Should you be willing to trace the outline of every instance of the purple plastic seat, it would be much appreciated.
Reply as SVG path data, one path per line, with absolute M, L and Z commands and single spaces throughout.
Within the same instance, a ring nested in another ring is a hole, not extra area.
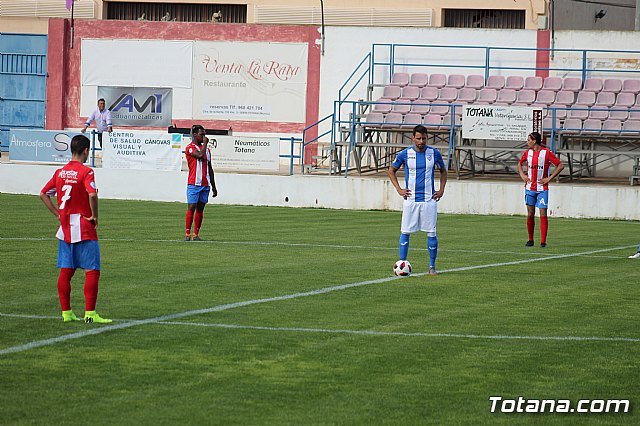
M 542 90 L 548 90 L 556 92 L 560 91 L 562 89 L 562 85 L 563 81 L 562 78 L 558 77 L 546 77 L 543 82 Z
M 626 120 L 622 125 L 622 131 L 626 134 L 640 133 L 640 120 Z
M 619 134 L 622 128 L 622 123 L 620 120 L 612 119 L 608 119 L 603 122 L 602 126 L 602 130 L 601 135 L 612 135 L 614 136 Z
M 428 74 L 422 73 L 413 73 L 410 78 L 409 85 L 414 86 L 421 87 L 419 88 L 426 86 L 428 83 Z
M 582 82 L 581 78 L 572 77 L 568 77 L 563 79 L 562 88 L 561 90 L 567 91 L 574 92 L 574 93 L 580 91 L 582 88 Z
M 457 100 L 463 103 L 467 103 L 472 104 L 470 103 L 476 102 L 475 101 L 477 97 L 477 91 L 475 88 L 465 87 L 458 91 L 458 96 Z
M 400 98 L 414 100 L 419 98 L 420 94 L 420 88 L 419 88 L 415 86 L 407 86 L 402 88 L 401 94 Z
M 503 89 L 505 85 L 505 76 L 494 75 L 493 76 L 489 76 L 487 82 L 485 86 L 486 88 L 490 88 L 498 90 Z
M 422 116 L 421 114 L 413 113 L 409 113 L 404 116 L 403 127 L 414 127 L 417 125 L 422 124 Z
M 624 121 L 628 118 L 629 114 L 629 108 L 634 106 L 636 99 L 636 95 L 632 93 L 628 92 L 622 92 L 617 95 L 615 104 L 611 108 L 609 114 L 609 118 Z
M 497 98 L 497 91 L 496 89 L 488 88 L 483 88 L 478 92 L 478 96 L 476 100 L 476 104 L 491 104 L 495 102 Z
M 451 87 L 445 87 L 441 89 L 440 90 L 439 96 L 437 102 L 445 102 L 450 103 L 456 100 L 458 96 L 458 89 Z
M 403 121 L 403 115 L 399 113 L 396 113 L 392 112 L 388 114 L 387 114 L 384 119 L 384 124 L 381 126 L 384 128 L 395 128 L 400 127 Z
M 538 92 L 536 96 L 535 103 L 547 105 L 547 106 L 555 102 L 556 94 L 553 90 L 549 90 L 543 89 Z
M 574 102 L 575 98 L 575 94 L 573 91 L 567 90 L 561 90 L 556 94 L 556 98 L 554 102 L 556 104 L 567 105 L 572 105 Z
M 596 93 L 601 91 L 602 90 L 603 84 L 602 79 L 598 78 L 587 78 L 584 83 L 583 90 L 582 88 L 583 91 L 596 92 Z
M 368 127 L 379 127 L 383 124 L 384 120 L 384 115 L 381 113 L 375 112 L 371 112 L 366 115 L 363 124 Z
M 588 119 L 595 119 L 603 121 L 609 118 L 609 109 L 605 107 L 599 106 L 595 106 L 590 109 L 588 116 Z
M 480 75 L 468 75 L 467 78 L 465 87 L 475 89 L 480 89 L 484 87 L 484 76 Z
M 497 96 L 495 103 L 501 105 L 510 105 L 516 101 L 516 94 L 517 92 L 513 89 L 502 89 L 498 91 Z
M 423 117 L 423 125 L 427 127 L 439 127 L 442 123 L 442 116 L 440 115 L 429 114 Z
M 583 122 L 582 128 L 583 128 L 581 133 L 586 134 L 599 134 L 602 127 L 602 122 L 601 120 L 593 119 L 588 119 Z
M 439 89 L 434 87 L 423 87 L 420 91 L 420 95 L 419 99 L 424 100 L 431 102 L 436 100 L 437 98 L 438 100 L 439 93 Z
M 436 102 L 432 103 L 430 109 L 429 114 L 434 115 L 438 115 L 443 116 L 449 113 L 450 113 L 450 104 L 440 100 L 436 101 Z
M 591 106 L 585 105 L 576 104 L 572 106 L 572 107 L 568 112 L 567 117 L 568 115 L 568 119 L 576 119 L 583 120 L 588 118 L 589 110 L 587 109 Z
M 541 90 L 543 82 L 542 77 L 536 76 L 529 76 L 525 78 L 524 89 L 532 90 L 536 91 Z
M 596 96 L 595 92 L 589 91 L 584 91 L 584 90 L 579 92 L 575 101 L 575 104 L 584 105 L 590 106 L 594 104 L 596 100 Z
M 372 112 L 376 112 L 384 114 L 389 113 L 391 110 L 393 105 L 392 104 L 393 100 L 391 99 L 385 98 L 381 98 L 377 100 L 376 100 L 372 108 Z
M 616 96 L 615 93 L 602 91 L 602 92 L 598 93 L 596 100 L 595 105 L 599 106 L 603 106 L 610 107 L 614 105 L 616 100 Z
M 569 118 L 564 121 L 562 128 L 562 132 L 565 133 L 577 134 L 578 132 L 579 134 L 582 129 L 582 120 L 578 119 Z
M 401 98 L 397 100 L 395 100 L 391 111 L 394 113 L 406 114 L 409 113 L 412 105 L 410 99 L 405 99 Z
M 531 89 L 523 89 L 518 91 L 515 103 L 512 105 L 517 106 L 527 106 L 534 103 L 536 95 L 535 91 Z
M 415 102 L 414 102 L 411 107 L 410 113 L 420 114 L 421 115 L 425 115 L 429 112 L 430 108 L 430 103 L 429 105 L 428 101 L 423 101 L 419 100 Z
M 637 95 L 640 91 L 640 80 L 632 79 L 628 79 L 623 81 L 622 92 L 627 93 L 632 93 Z
M 524 78 L 521 76 L 509 76 L 506 78 L 506 82 L 504 88 L 507 89 L 512 89 L 517 91 L 523 89 L 524 85 Z
M 459 89 L 465 86 L 465 76 L 463 75 L 456 74 L 452 74 L 448 77 L 446 86 L 454 88 Z
M 444 74 L 430 74 L 429 79 L 428 86 L 434 87 L 441 88 L 446 86 L 446 75 Z
M 384 87 L 383 92 L 382 98 L 390 99 L 394 100 L 400 98 L 401 94 L 401 88 L 398 86 L 393 86 L 389 85 Z
M 390 84 L 396 86 L 404 87 L 404 86 L 408 85 L 409 81 L 409 75 L 410 74 L 406 73 L 397 72 L 393 74 L 392 79 Z
M 617 94 L 617 93 L 621 92 L 622 88 L 622 80 L 618 79 L 605 79 L 603 83 L 603 86 L 602 91 L 605 92 L 612 92 Z

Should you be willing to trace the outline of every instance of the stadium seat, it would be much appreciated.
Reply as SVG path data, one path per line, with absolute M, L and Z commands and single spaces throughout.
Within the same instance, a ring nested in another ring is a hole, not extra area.
M 640 80 L 632 79 L 627 79 L 623 81 L 622 92 L 625 93 L 632 93 L 637 95 L 640 91 Z
M 568 119 L 576 119 L 583 120 L 588 118 L 589 110 L 590 106 L 586 105 L 575 104 L 572 107 L 568 112 L 567 117 L 568 115 Z
M 454 88 L 459 89 L 465 86 L 465 76 L 463 75 L 456 74 L 452 74 L 448 77 L 446 86 Z
M 602 90 L 604 92 L 612 92 L 617 94 L 618 93 L 622 90 L 622 80 L 618 79 L 605 79 L 603 83 L 603 87 Z
M 602 90 L 603 84 L 602 79 L 598 78 L 587 78 L 584 83 L 583 91 L 592 92 L 599 92 Z
M 578 132 L 579 134 L 582 129 L 582 120 L 578 119 L 568 118 L 570 119 L 565 120 L 563 124 L 562 131 L 564 133 L 577 134 Z
M 409 113 L 412 105 L 411 101 L 412 100 L 408 99 L 401 98 L 395 101 L 394 101 L 391 112 L 403 114 L 405 114 Z
M 536 91 L 541 90 L 543 81 L 542 77 L 536 76 L 529 76 L 525 78 L 524 86 L 523 89 L 526 89 Z
M 399 113 L 397 113 L 391 112 L 384 117 L 384 124 L 381 126 L 384 128 L 395 128 L 400 127 L 403 122 L 403 115 Z
M 429 79 L 428 86 L 433 87 L 441 88 L 446 86 L 446 75 L 444 74 L 430 74 Z
M 497 98 L 497 90 L 492 88 L 483 88 L 478 92 L 478 96 L 476 100 L 475 104 L 491 104 L 495 102 Z
M 548 115 L 551 118 L 554 110 L 555 112 L 556 119 L 563 120 L 567 118 L 567 105 L 559 104 L 555 103 L 549 106 L 552 110 L 549 110 Z
M 629 108 L 633 106 L 636 99 L 636 95 L 632 93 L 628 92 L 622 92 L 617 95 L 615 104 L 611 108 L 609 112 L 609 118 L 624 121 L 628 118 L 629 114 Z
M 415 100 L 419 98 L 420 94 L 420 88 L 413 86 L 407 86 L 402 88 L 401 94 L 400 98 L 403 99 Z
M 477 91 L 475 88 L 465 87 L 458 91 L 458 96 L 457 100 L 462 103 L 465 103 L 470 104 L 474 103 L 477 97 Z
M 394 100 L 400 98 L 401 94 L 401 88 L 398 86 L 394 86 L 388 85 L 384 87 L 383 92 L 382 98 L 384 98 Z
M 555 104 L 559 104 L 563 105 L 568 106 L 573 104 L 575 99 L 575 94 L 573 91 L 567 90 L 561 90 L 556 94 L 556 98 L 554 102 Z
M 424 117 L 423 121 L 423 125 L 427 127 L 439 127 L 442 123 L 442 116 L 440 115 L 429 114 Z
M 391 110 L 393 106 L 392 104 L 393 100 L 391 99 L 385 98 L 381 98 L 377 100 L 375 104 L 373 104 L 372 112 L 378 112 L 384 114 L 389 113 Z
M 595 102 L 596 100 L 596 96 L 595 92 L 589 91 L 584 91 L 584 90 L 579 92 L 575 101 L 575 104 L 580 105 L 592 106 Z
M 535 103 L 540 104 L 546 105 L 547 106 L 555 102 L 556 94 L 557 93 L 552 90 L 542 89 L 536 95 Z
M 411 107 L 410 113 L 420 114 L 421 115 L 425 115 L 429 112 L 430 108 L 430 104 L 425 101 L 421 101 L 419 100 L 415 102 L 414 102 Z
M 603 121 L 609 118 L 609 109 L 605 107 L 601 106 L 595 106 L 590 109 L 588 116 L 588 119 L 595 119 Z
M 432 115 L 438 115 L 443 116 L 449 113 L 450 113 L 450 104 L 441 100 L 439 100 L 431 104 L 430 111 L 429 113 Z
M 403 127 L 414 127 L 417 125 L 422 124 L 422 115 L 420 114 L 413 113 L 409 113 L 404 116 Z
M 403 87 L 408 85 L 409 81 L 409 75 L 410 74 L 406 73 L 397 72 L 392 75 L 391 85 Z
M 549 116 L 543 119 L 543 131 L 550 133 L 552 129 L 553 122 L 552 118 Z M 559 119 L 556 119 L 556 122 L 555 131 L 557 131 L 561 130 L 561 123 Z
M 546 118 L 549 113 L 548 110 L 548 105 L 538 103 L 534 103 L 529 106 L 532 108 L 537 109 L 541 109 L 543 114 L 543 118 Z
M 410 78 L 409 85 L 419 87 L 421 88 L 426 86 L 428 82 L 428 74 L 422 73 L 413 73 Z
M 582 127 L 582 134 L 599 134 L 601 130 L 602 126 L 602 122 L 601 120 L 593 119 L 588 119 L 583 122 Z
M 458 89 L 451 87 L 445 87 L 441 89 L 440 90 L 438 98 L 438 102 L 445 102 L 450 103 L 456 100 L 458 96 Z
M 613 135 L 611 136 L 619 135 L 622 128 L 622 123 L 620 120 L 612 119 L 608 119 L 603 122 L 601 134 L 604 135 Z
M 443 117 L 442 124 L 445 126 L 450 126 L 452 122 L 451 115 L 448 114 Z M 454 125 L 458 126 L 461 125 L 461 117 L 458 115 L 454 115 L 455 119 L 454 121 Z
M 505 85 L 505 76 L 494 75 L 493 76 L 489 76 L 487 82 L 485 86 L 486 88 L 490 88 L 498 90 L 503 89 Z
M 527 106 L 534 103 L 536 95 L 535 91 L 531 89 L 523 89 L 518 91 L 515 103 L 512 105 L 517 106 Z M 526 80 L 525 83 L 526 85 Z
M 381 113 L 375 112 L 371 112 L 366 115 L 363 124 L 368 127 L 379 127 L 383 124 L 384 120 L 384 115 Z
M 438 99 L 439 93 L 439 89 L 434 87 L 423 87 L 420 91 L 420 95 L 419 99 L 428 101 L 432 102 Z
M 520 90 L 524 87 L 524 78 L 520 76 L 509 76 L 506 78 L 506 82 L 504 87 L 505 89 Z
M 598 93 L 597 96 L 596 100 L 595 105 L 599 106 L 603 106 L 610 107 L 614 105 L 616 100 L 616 96 L 615 93 L 602 91 L 603 92 Z
M 574 93 L 580 91 L 582 88 L 582 80 L 579 78 L 572 77 L 568 77 L 563 79 L 562 88 L 563 91 L 569 91 Z
M 467 78 L 465 87 L 479 90 L 480 89 L 484 87 L 484 76 L 480 75 L 468 75 Z
M 543 82 L 542 90 L 548 90 L 556 92 L 560 91 L 562 89 L 562 85 L 563 81 L 562 78 L 558 77 L 546 77 Z
M 502 105 L 510 105 L 516 101 L 516 91 L 513 89 L 502 89 L 498 91 L 497 96 L 495 103 L 495 104 Z
M 640 120 L 626 120 L 622 125 L 622 131 L 626 133 L 627 134 L 640 133 Z

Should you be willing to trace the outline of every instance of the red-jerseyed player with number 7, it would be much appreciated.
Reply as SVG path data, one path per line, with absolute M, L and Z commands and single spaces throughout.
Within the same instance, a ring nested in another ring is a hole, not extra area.
M 72 160 L 63 167 L 57 170 L 41 191 L 40 198 L 52 214 L 58 218 L 61 223 L 56 235 L 59 240 L 57 266 L 60 270 L 57 287 L 64 321 L 82 321 L 73 312 L 70 304 L 71 280 L 77 268 L 85 269 L 85 281 L 84 290 L 86 309 L 84 319 L 85 323 L 109 323 L 113 321 L 100 317 L 95 311 L 100 273 L 100 251 L 96 229 L 98 222 L 98 199 L 93 170 L 84 165 L 89 155 L 90 141 L 85 135 L 78 135 L 72 138 L 71 145 Z M 57 194 L 57 208 L 50 198 Z

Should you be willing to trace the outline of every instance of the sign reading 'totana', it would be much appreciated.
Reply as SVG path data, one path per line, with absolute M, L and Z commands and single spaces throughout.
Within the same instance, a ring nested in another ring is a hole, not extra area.
M 527 137 L 531 132 L 536 131 L 542 133 L 542 109 L 537 109 L 530 107 L 521 107 L 486 105 L 464 105 L 462 113 L 462 137 L 469 139 L 480 139 L 514 141 L 526 141 Z
M 208 136 L 210 141 L 209 146 L 212 152 L 212 166 L 216 169 L 220 169 L 238 171 L 279 171 L 279 138 L 250 137 L 242 136 Z

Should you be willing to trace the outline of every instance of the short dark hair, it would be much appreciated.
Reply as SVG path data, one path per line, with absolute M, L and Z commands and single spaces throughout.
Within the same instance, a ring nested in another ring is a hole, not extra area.
M 541 145 L 542 143 L 542 137 L 540 133 L 538 132 L 532 132 L 530 135 L 535 141 L 536 144 Z
M 102 101 L 103 103 L 104 101 L 106 105 L 106 100 L 104 98 L 100 98 L 99 100 L 98 98 L 98 103 Z
M 426 135 L 428 134 L 428 131 L 426 127 L 422 125 L 418 125 L 414 127 L 413 132 L 413 136 L 414 136 L 418 133 Z
M 72 155 L 74 154 L 78 155 L 83 153 L 86 148 L 87 150 L 90 146 L 90 140 L 84 135 L 77 135 L 72 138 L 71 145 L 71 151 Z
M 191 129 L 192 136 L 198 133 L 200 130 L 205 131 L 204 127 L 202 125 L 198 124 L 194 124 Z

